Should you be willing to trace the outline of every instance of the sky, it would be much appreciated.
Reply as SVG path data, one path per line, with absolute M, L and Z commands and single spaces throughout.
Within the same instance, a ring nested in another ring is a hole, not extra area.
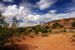
M 0 9 L 2 13 L 3 16 L 5 16 L 5 21 L 9 23 L 12 23 L 12 18 L 15 17 L 17 18 L 20 28 L 21 27 L 33 26 L 44 23 L 55 20 L 66 18 L 75 18 L 75 0 L 0 0 Z

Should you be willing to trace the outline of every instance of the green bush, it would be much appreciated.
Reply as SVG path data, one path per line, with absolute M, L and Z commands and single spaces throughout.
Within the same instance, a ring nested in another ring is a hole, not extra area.
M 53 30 L 55 28 L 62 28 L 64 26 L 62 25 L 57 22 L 53 24 L 52 26 Z
M 7 42 L 9 37 L 11 37 L 12 33 L 10 32 L 8 28 L 4 28 L 4 26 L 1 31 L 0 29 L 0 46 L 2 46 Z

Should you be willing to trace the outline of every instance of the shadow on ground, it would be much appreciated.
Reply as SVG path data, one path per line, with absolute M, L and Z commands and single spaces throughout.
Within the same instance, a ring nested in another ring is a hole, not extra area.
M 28 45 L 20 44 L 22 45 L 14 44 L 16 45 L 12 45 L 0 47 L 0 50 L 29 50 L 29 46 Z

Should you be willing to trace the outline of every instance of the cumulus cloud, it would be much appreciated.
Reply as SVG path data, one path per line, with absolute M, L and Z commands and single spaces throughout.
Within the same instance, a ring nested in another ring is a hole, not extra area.
M 11 5 L 13 6 L 8 6 L 5 11 L 6 12 L 2 13 L 4 16 L 14 16 L 18 14 L 18 9 L 16 5 Z
M 6 6 L 3 5 L 3 3 L 0 3 L 0 10 L 2 10 L 2 11 L 6 9 Z
M 27 19 L 31 21 L 35 21 L 39 20 L 40 16 L 41 15 L 28 15 Z
M 8 17 L 17 16 L 15 17 L 19 16 L 18 17 L 20 16 L 24 16 L 29 14 L 30 12 L 30 10 L 26 7 L 23 6 L 17 7 L 17 5 L 10 5 L 9 7 L 8 5 L 2 14 L 4 16 Z
M 56 0 L 39 0 L 41 1 L 37 3 L 37 6 L 42 10 L 47 8 L 56 2 Z
M 17 5 L 11 5 L 6 7 L 6 9 L 4 10 L 4 12 L 2 13 L 3 16 L 5 16 L 7 22 L 9 23 L 12 22 L 12 19 L 15 16 L 17 18 L 17 20 L 21 20 L 22 19 L 23 20 L 23 23 L 20 23 L 21 26 L 24 23 L 24 24 L 27 24 L 26 26 L 29 25 L 32 26 L 30 25 L 31 23 L 29 22 L 28 21 L 33 21 L 32 25 L 38 24 L 37 23 L 33 24 L 34 22 L 38 22 L 39 19 L 40 17 L 40 15 L 35 15 L 31 13 L 30 8 L 26 6 L 20 5 L 20 7 L 17 7 Z M 28 23 L 30 23 L 30 24 L 28 24 Z M 26 23 L 27 20 L 27 23 Z M 23 18 L 23 19 L 22 18 Z
M 40 24 L 41 22 L 44 23 L 54 20 L 56 20 L 64 18 L 71 18 L 75 16 L 75 14 L 74 16 L 75 12 L 71 12 L 67 13 L 56 14 L 57 11 L 55 10 L 50 10 L 48 13 L 39 15 L 40 14 L 31 14 L 31 13 L 30 9 L 26 9 L 28 8 L 24 6 L 20 6 L 18 9 L 16 5 L 11 5 L 13 6 L 9 6 L 6 8 L 4 13 L 1 13 L 6 17 L 6 21 L 9 21 L 7 22 L 12 21 L 12 17 L 14 17 L 14 16 L 18 18 L 16 19 L 20 20 L 22 17 L 23 19 L 22 18 L 23 22 L 21 23 L 19 23 L 20 28 L 21 27 L 22 27 L 26 26 L 24 27 L 30 26 L 34 26 Z

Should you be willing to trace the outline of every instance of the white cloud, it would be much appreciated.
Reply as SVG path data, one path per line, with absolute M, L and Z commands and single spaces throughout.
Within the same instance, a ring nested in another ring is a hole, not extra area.
M 23 19 L 22 19 L 24 22 L 19 24 L 19 26 L 24 27 L 24 26 L 27 27 L 27 26 L 34 26 L 40 24 L 40 22 L 44 22 L 45 23 L 45 22 L 48 22 L 54 20 L 62 19 L 62 18 L 70 18 L 75 16 L 75 12 L 69 12 L 69 13 L 61 13 L 61 14 L 55 14 L 56 10 L 50 10 L 49 13 L 43 14 L 42 15 L 39 15 L 39 14 L 31 14 L 31 11 L 30 10 L 22 6 L 20 6 L 20 8 L 17 8 L 17 6 L 16 5 L 8 6 L 5 12 L 3 13 L 4 16 L 8 16 L 6 18 L 8 22 L 11 21 L 11 17 L 16 16 L 18 19 L 21 19 L 21 16 Z M 32 22 L 28 22 L 28 21 L 32 21 Z M 34 22 L 32 23 L 32 22 Z M 17 15 L 18 14 L 18 15 Z M 35 22 L 35 23 L 34 23 Z
M 2 11 L 6 9 L 6 5 L 5 7 L 4 4 L 0 2 L 0 10 L 2 10 Z
M 40 14 L 33 14 L 31 10 L 30 5 L 29 5 L 25 3 L 21 5 L 20 5 L 18 9 L 17 5 L 10 5 L 6 7 L 4 7 L 4 6 L 0 4 L 1 5 L 0 8 L 1 9 L 5 11 L 1 14 L 6 17 L 6 20 L 7 22 L 12 21 L 12 17 L 14 17 L 14 16 L 18 18 L 16 19 L 20 20 L 22 17 L 23 23 L 19 23 L 21 24 L 19 26 L 23 27 L 26 26 L 24 27 L 28 26 L 32 26 L 40 24 L 42 22 L 48 22 L 54 20 L 56 20 L 64 18 L 68 18 L 75 17 L 75 12 L 71 11 L 73 12 L 66 13 L 56 14 L 57 10 L 50 10 L 48 13 L 39 15 Z M 52 0 L 41 0 L 41 1 L 37 3 L 38 7 L 42 10 L 47 8 L 55 2 Z M 51 3 L 47 1 L 53 1 Z M 48 7 L 47 5 L 48 3 Z M 29 23 L 29 21 L 30 21 L 30 22 Z
M 52 20 L 57 20 L 65 18 L 75 18 L 75 10 L 74 12 L 72 11 L 73 12 L 63 13 L 57 14 L 53 12 L 54 13 L 47 13 L 41 16 L 43 16 L 42 20 L 43 19 L 45 22 L 54 21 Z M 53 10 L 52 9 L 52 11 L 53 11 Z M 54 9 L 54 11 L 55 11 L 55 10 Z
M 5 11 L 6 12 L 2 13 L 4 16 L 14 16 L 18 14 L 18 9 L 16 5 L 11 5 L 13 6 L 8 6 Z
M 13 0 L 3 0 L 3 2 L 13 2 Z
M 37 3 L 37 6 L 42 10 L 47 8 L 56 2 L 56 0 L 39 0 L 41 1 Z
M 39 15 L 35 15 L 31 14 L 30 8 L 29 8 L 26 6 L 22 6 L 22 5 L 18 8 L 17 9 L 17 5 L 11 5 L 7 7 L 6 8 L 2 14 L 4 16 L 5 16 L 7 22 L 12 21 L 12 19 L 14 16 L 18 18 L 16 19 L 20 20 L 22 17 L 23 19 L 21 20 L 26 21 L 32 21 L 37 22 L 39 20 L 40 16 Z M 28 24 L 30 22 L 26 23 L 27 25 L 24 26 L 30 25 L 32 23 Z M 33 24 L 31 25 L 35 25 L 37 23 Z M 19 24 L 22 25 L 24 23 Z
M 29 8 L 27 8 L 22 6 L 21 5 L 18 9 L 17 5 L 12 5 L 5 7 L 3 14 L 2 12 L 3 17 L 4 15 L 8 23 L 11 19 L 11 18 L 15 17 L 14 16 L 18 18 L 19 20 L 21 16 L 22 17 L 27 17 L 25 16 L 29 14 L 28 13 L 31 11 L 27 9 Z
M 72 0 L 74 4 L 75 4 L 75 0 Z
M 57 12 L 56 10 L 50 10 L 49 13 L 53 13 L 53 14 Z
M 22 6 L 21 5 L 18 9 L 17 5 L 12 5 L 8 6 L 2 14 L 2 15 L 8 17 L 15 16 L 18 17 L 16 16 L 20 17 L 18 16 L 24 16 L 29 14 L 30 12 L 31 11 L 27 8 Z
M 38 21 L 40 17 L 40 15 L 28 15 L 27 18 L 28 20 L 33 21 Z

